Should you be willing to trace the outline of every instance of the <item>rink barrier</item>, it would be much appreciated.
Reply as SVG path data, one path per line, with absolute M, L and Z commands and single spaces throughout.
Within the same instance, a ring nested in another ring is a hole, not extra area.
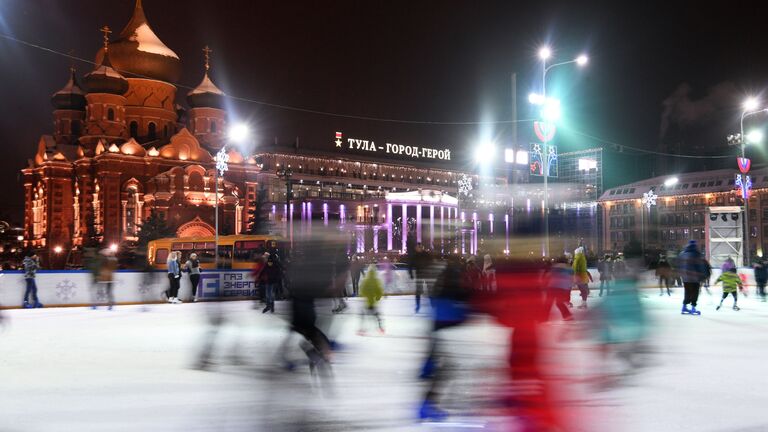
M 47 307 L 63 307 L 86 306 L 94 304 L 106 304 L 107 298 L 105 290 L 97 285 L 92 288 L 92 276 L 90 272 L 81 270 L 39 270 L 37 274 L 36 281 L 39 301 Z M 119 270 L 115 272 L 113 290 L 116 304 L 123 305 L 161 303 L 165 302 L 164 292 L 169 284 L 166 271 L 156 271 L 149 273 L 127 270 Z M 245 300 L 258 298 L 258 288 L 249 270 L 203 270 L 196 292 L 199 301 L 222 300 Z M 3 271 L 0 280 L 0 308 L 21 308 L 26 285 L 23 271 Z M 380 273 L 386 295 L 406 295 L 415 293 L 415 284 L 404 268 Z M 638 288 L 658 289 L 658 279 L 652 270 L 640 275 Z M 184 273 L 181 278 L 179 298 L 186 302 L 192 299 L 192 289 L 188 274 Z M 747 287 L 755 286 L 752 268 L 743 268 L 738 270 Z M 592 290 L 600 287 L 599 273 L 594 269 L 589 269 L 594 281 L 589 285 Z M 713 270 L 712 284 L 719 275 L 721 270 Z M 351 280 L 347 280 L 347 292 L 351 293 Z

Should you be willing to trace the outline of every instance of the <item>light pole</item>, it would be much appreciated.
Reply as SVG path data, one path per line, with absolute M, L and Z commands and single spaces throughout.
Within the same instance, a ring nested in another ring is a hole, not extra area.
M 549 147 L 548 143 L 550 138 L 549 129 L 543 135 L 543 153 L 545 158 L 543 175 L 544 179 L 543 183 L 544 189 L 544 221 L 545 255 L 549 256 L 550 252 L 549 241 L 549 214 L 548 191 L 549 161 Z M 538 54 L 542 62 L 542 100 L 545 105 L 547 103 L 546 88 L 546 81 L 547 73 L 553 68 L 575 63 L 579 66 L 585 66 L 588 61 L 588 57 L 583 54 L 572 60 L 547 65 L 547 61 L 552 55 L 550 48 L 545 46 L 540 49 Z M 543 111 L 547 110 L 546 106 Z M 550 125 L 547 129 L 551 128 Z
M 762 140 L 762 134 L 751 133 L 747 136 L 744 135 L 744 119 L 749 116 L 761 113 L 768 112 L 768 109 L 757 109 L 759 102 L 756 98 L 750 97 L 743 103 L 743 109 L 740 120 L 740 133 L 737 139 L 741 149 L 741 159 L 746 161 L 745 152 L 746 145 L 748 141 L 755 142 Z M 744 258 L 744 265 L 751 266 L 751 251 L 749 243 L 751 235 L 749 231 L 749 194 L 747 185 L 748 181 L 747 173 L 750 167 L 747 164 L 746 169 L 740 168 L 745 176 L 742 196 L 744 201 L 744 207 L 745 211 L 744 218 L 744 231 L 743 236 Z
M 292 193 L 292 187 L 291 178 L 293 174 L 292 169 L 290 167 L 277 170 L 276 175 L 281 178 L 285 180 L 286 184 L 286 210 L 285 214 L 286 232 L 286 237 L 290 237 L 292 245 L 292 233 L 289 220 L 292 216 L 292 212 L 290 206 L 291 197 Z

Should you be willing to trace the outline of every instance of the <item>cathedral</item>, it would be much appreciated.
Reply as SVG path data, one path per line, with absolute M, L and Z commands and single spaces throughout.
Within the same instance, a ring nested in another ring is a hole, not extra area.
M 329 133 L 329 153 L 265 150 L 253 155 L 242 155 L 235 146 L 227 146 L 226 95 L 211 80 L 207 46 L 200 84 L 184 94 L 177 94 L 181 68 L 180 57 L 160 40 L 149 25 L 141 0 L 137 0 L 131 19 L 115 39 L 108 27 L 101 28 L 105 40 L 95 56 L 95 68 L 79 77 L 73 69 L 64 87 L 52 94 L 53 134 L 41 136 L 34 156 L 22 171 L 25 191 L 24 247 L 44 252 L 52 267 L 63 267 L 69 254 L 93 239 L 105 246 L 137 241 L 143 222 L 153 213 L 163 218 L 177 237 L 213 237 L 215 201 L 218 197 L 219 234 L 245 233 L 260 190 L 266 193 L 268 219 L 281 235 L 292 235 L 295 218 L 298 225 L 319 221 L 347 227 L 353 233 L 356 250 L 403 251 L 407 233 L 445 251 L 477 251 L 479 234 L 509 233 L 509 215 L 463 209 L 460 215 L 457 198 L 460 180 L 477 185 L 478 177 L 451 170 L 406 163 L 393 163 L 392 159 L 351 158 L 340 151 L 342 133 Z M 229 170 L 215 183 L 215 156 L 223 147 L 229 158 Z M 461 242 L 447 243 L 444 230 L 462 230 Z M 422 155 L 449 157 L 448 151 L 421 149 Z M 392 151 L 409 152 L 411 148 L 393 145 Z M 507 198 L 486 197 L 489 201 Z

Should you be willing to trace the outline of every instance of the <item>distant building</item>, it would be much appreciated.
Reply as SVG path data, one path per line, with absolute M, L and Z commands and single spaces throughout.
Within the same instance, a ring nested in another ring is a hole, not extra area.
M 706 241 L 706 220 L 709 207 L 734 206 L 744 206 L 735 182 L 735 176 L 738 172 L 735 168 L 687 173 L 675 176 L 662 176 L 636 182 L 606 190 L 599 199 L 600 209 L 605 223 L 602 230 L 602 239 L 606 250 L 620 251 L 632 240 L 645 243 L 647 249 L 678 251 L 690 240 L 697 240 L 700 244 Z M 768 168 L 761 168 L 749 172 L 753 182 L 753 191 L 750 198 L 749 225 L 749 246 L 753 257 L 768 250 Z M 649 209 L 642 203 L 643 195 L 652 190 L 657 197 L 656 204 Z M 678 178 L 676 183 L 665 185 L 666 181 L 674 177 Z

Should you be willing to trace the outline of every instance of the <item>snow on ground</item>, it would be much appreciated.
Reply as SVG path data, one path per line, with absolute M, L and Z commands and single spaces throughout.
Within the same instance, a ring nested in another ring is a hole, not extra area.
M 357 336 L 359 302 L 351 301 L 351 310 L 337 317 L 326 330 L 344 345 L 335 355 L 331 385 L 324 385 L 309 374 L 307 364 L 300 364 L 292 373 L 282 370 L 275 355 L 286 334 L 283 303 L 278 303 L 276 315 L 264 315 L 249 302 L 170 305 L 120 306 L 113 311 L 72 308 L 3 311 L 7 325 L 0 333 L 0 432 L 55 431 L 326 431 L 512 430 L 511 421 L 495 417 L 492 396 L 504 386 L 502 376 L 508 338 L 506 330 L 481 317 L 445 335 L 456 376 L 446 390 L 441 404 L 453 414 L 447 424 L 419 424 L 414 417 L 424 386 L 416 377 L 425 348 L 429 321 L 425 313 L 414 315 L 412 296 L 389 297 L 381 303 L 387 329 L 386 335 Z M 753 298 L 740 299 L 741 311 L 732 311 L 730 297 L 724 309 L 714 311 L 715 297 L 701 296 L 702 317 L 683 316 L 679 314 L 682 292 L 659 298 L 658 291 L 643 290 L 644 302 L 653 320 L 650 365 L 623 381 L 620 386 L 598 390 L 593 380 L 595 374 L 617 365 L 600 362 L 592 343 L 577 335 L 579 309 L 576 323 L 553 322 L 544 326 L 550 353 L 560 358 L 561 373 L 569 383 L 569 393 L 592 414 L 588 431 L 768 431 L 767 361 L 768 305 Z M 211 372 L 191 369 L 207 326 L 207 312 L 221 307 L 229 319 L 218 340 L 216 363 Z M 298 361 L 304 357 L 295 338 L 290 356 Z M 322 304 L 318 310 L 329 311 L 331 304 Z

